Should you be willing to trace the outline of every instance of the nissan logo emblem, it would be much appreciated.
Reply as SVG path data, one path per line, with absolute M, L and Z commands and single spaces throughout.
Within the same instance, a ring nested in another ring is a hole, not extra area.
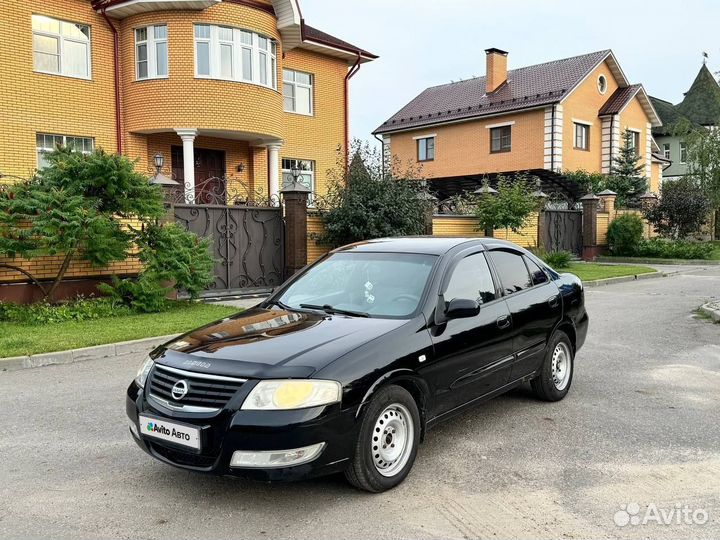
M 186 380 L 181 380 L 176 382 L 172 388 L 171 394 L 174 399 L 178 401 L 182 399 L 188 394 L 189 390 L 189 386 Z

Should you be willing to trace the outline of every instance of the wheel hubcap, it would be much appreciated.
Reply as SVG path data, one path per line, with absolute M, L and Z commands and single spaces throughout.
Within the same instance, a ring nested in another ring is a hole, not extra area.
M 553 352 L 552 361 L 552 371 L 551 371 L 553 383 L 557 390 L 563 391 L 569 382 L 572 366 L 571 354 L 567 344 L 562 342 L 557 344 Z
M 375 467 L 380 474 L 387 477 L 393 476 L 403 469 L 409 458 L 413 445 L 414 433 L 412 417 L 406 407 L 400 404 L 392 404 L 382 411 L 376 421 L 373 431 L 371 443 L 371 451 Z

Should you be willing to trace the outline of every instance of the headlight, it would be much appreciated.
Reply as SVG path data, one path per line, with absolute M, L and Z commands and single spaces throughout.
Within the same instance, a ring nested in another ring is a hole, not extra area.
M 148 376 L 148 375 L 154 364 L 154 361 L 149 357 L 144 360 L 144 361 L 139 368 L 135 380 L 136 384 L 143 389 Z
M 335 381 L 317 380 L 265 380 L 259 382 L 246 398 L 241 408 L 245 410 L 287 410 L 304 408 L 330 404 L 340 402 L 342 389 L 340 383 Z

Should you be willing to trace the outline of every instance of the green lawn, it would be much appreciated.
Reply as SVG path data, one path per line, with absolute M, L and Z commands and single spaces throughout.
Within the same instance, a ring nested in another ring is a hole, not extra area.
M 720 260 L 720 241 L 715 241 L 713 242 L 712 242 L 714 246 L 714 250 L 711 256 L 711 259 L 716 260 Z
M 633 265 L 611 265 L 596 263 L 590 263 L 572 262 L 567 269 L 559 270 L 562 272 L 571 272 L 575 274 L 584 281 L 589 281 L 608 278 L 650 273 L 655 272 L 655 270 L 649 267 Z
M 176 306 L 165 312 L 157 314 L 142 314 L 122 316 L 78 322 L 74 321 L 39 325 L 29 325 L 14 323 L 0 322 L 0 358 L 65 350 L 184 332 L 204 324 L 238 312 L 237 308 L 219 305 L 184 302 L 178 302 Z

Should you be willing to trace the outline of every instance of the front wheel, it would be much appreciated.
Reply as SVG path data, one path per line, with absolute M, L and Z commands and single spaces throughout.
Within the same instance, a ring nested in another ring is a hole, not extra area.
M 557 331 L 550 340 L 539 375 L 531 381 L 531 385 L 537 397 L 546 401 L 558 401 L 564 398 L 568 392 L 572 381 L 574 368 L 574 357 L 573 348 L 569 338 L 563 331 Z
M 354 455 L 350 465 L 345 474 L 349 482 L 360 489 L 372 492 L 381 492 L 393 488 L 402 482 L 408 474 L 416 457 L 420 434 L 420 417 L 417 405 L 411 394 L 401 387 L 393 385 L 380 389 L 370 403 L 364 415 Z

